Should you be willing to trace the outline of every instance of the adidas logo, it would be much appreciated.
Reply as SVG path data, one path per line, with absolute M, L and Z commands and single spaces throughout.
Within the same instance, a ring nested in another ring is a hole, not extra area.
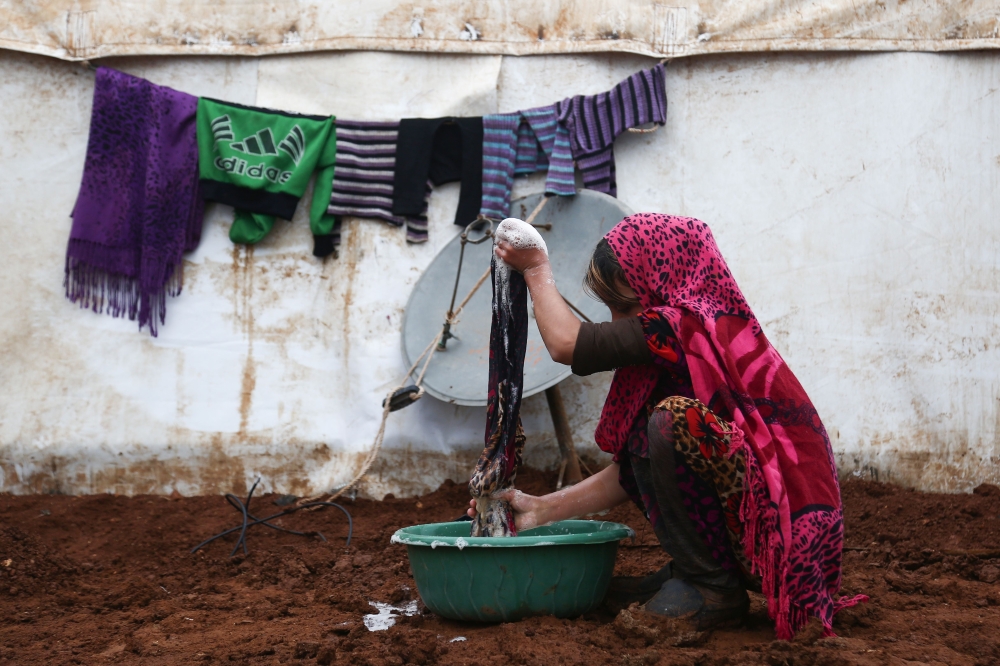
M 278 148 L 289 154 L 292 158 L 296 166 L 302 158 L 305 152 L 306 144 L 303 132 L 297 124 L 290 131 L 288 135 L 279 143 Z
M 255 155 L 278 155 L 270 128 L 266 128 L 246 138 L 241 142 L 236 142 L 230 143 L 230 148 L 235 151 Z
M 231 120 L 228 115 L 224 115 L 211 120 L 211 130 L 216 144 L 224 140 L 232 141 L 235 137 L 232 131 Z
M 211 130 L 216 144 L 222 141 L 230 141 L 229 147 L 234 151 L 251 155 L 262 155 L 277 156 L 279 150 L 288 154 L 297 166 L 305 154 L 307 146 L 303 132 L 298 125 L 293 126 L 286 137 L 275 146 L 274 137 L 269 127 L 265 128 L 246 138 L 241 141 L 234 141 L 235 137 L 232 128 L 231 119 L 227 114 L 216 118 L 211 121 Z

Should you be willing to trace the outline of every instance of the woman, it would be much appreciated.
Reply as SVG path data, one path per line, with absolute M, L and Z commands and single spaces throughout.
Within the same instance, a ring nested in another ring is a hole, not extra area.
M 647 515 L 661 544 L 672 558 L 671 566 L 643 579 L 615 579 L 609 594 L 621 602 L 645 601 L 645 610 L 670 617 L 687 617 L 701 629 L 741 620 L 749 607 L 747 588 L 763 591 L 779 638 L 788 639 L 814 615 L 831 635 L 833 614 L 866 598 L 833 599 L 839 589 L 843 528 L 839 488 L 830 443 L 820 419 L 794 375 L 767 340 L 726 265 L 706 224 L 695 219 L 640 213 L 624 219 L 597 245 L 584 286 L 611 309 L 611 323 L 581 323 L 566 305 L 555 285 L 546 253 L 499 243 L 495 254 L 524 275 L 533 301 L 536 321 L 550 356 L 582 375 L 617 369 L 594 437 L 600 447 L 614 456 L 612 465 L 575 486 L 539 498 L 509 491 L 518 530 L 609 509 L 631 498 Z

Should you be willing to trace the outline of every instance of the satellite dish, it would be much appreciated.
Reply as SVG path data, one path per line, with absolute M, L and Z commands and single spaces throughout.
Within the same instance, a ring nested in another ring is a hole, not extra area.
M 618 199 L 590 190 L 581 190 L 573 197 L 551 197 L 533 221 L 546 243 L 557 284 L 564 297 L 590 320 L 597 322 L 609 320 L 609 309 L 584 293 L 582 282 L 596 243 L 613 227 L 632 212 Z M 434 354 L 423 380 L 423 388 L 432 396 L 446 402 L 464 406 L 485 406 L 487 402 L 489 340 L 491 321 L 492 290 L 488 278 L 465 307 L 451 331 L 455 337 L 447 341 L 447 349 Z M 405 309 L 402 333 L 403 356 L 410 366 L 441 330 L 450 304 L 459 262 L 461 239 L 457 235 L 436 257 L 416 283 Z M 524 367 L 523 397 L 528 397 L 555 385 L 571 374 L 569 366 L 555 363 L 548 355 L 533 316 L 529 314 L 529 331 Z M 457 292 L 459 302 L 490 265 L 493 243 L 466 244 Z M 511 215 L 525 220 L 541 201 L 543 194 L 536 194 L 512 202 Z M 474 231 L 469 236 L 475 238 L 481 235 Z

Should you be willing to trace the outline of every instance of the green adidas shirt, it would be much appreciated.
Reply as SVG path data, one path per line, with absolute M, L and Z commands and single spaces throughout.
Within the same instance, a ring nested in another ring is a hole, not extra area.
M 208 98 L 199 98 L 197 114 L 197 134 L 201 191 L 204 198 L 231 205 L 239 211 L 230 235 L 235 242 L 250 243 L 259 241 L 272 228 L 274 216 L 290 220 L 314 170 L 324 170 L 317 178 L 309 221 L 315 235 L 329 234 L 334 219 L 325 213 L 329 201 L 336 150 L 336 141 L 333 117 L 300 115 L 228 103 Z

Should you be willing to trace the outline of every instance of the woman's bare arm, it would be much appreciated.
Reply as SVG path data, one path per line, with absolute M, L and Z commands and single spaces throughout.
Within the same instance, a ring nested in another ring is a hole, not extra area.
M 496 247 L 496 255 L 514 269 L 523 274 L 533 302 L 535 319 L 547 350 L 554 361 L 567 365 L 571 364 L 581 322 L 566 304 L 556 286 L 547 254 L 543 250 L 533 248 L 519 249 L 505 242 L 499 242 Z
M 619 465 L 613 464 L 594 475 L 577 484 L 540 497 L 528 495 L 518 490 L 510 490 L 500 494 L 499 498 L 510 502 L 515 514 L 515 525 L 519 531 L 564 520 L 595 514 L 615 507 L 624 502 L 628 497 L 618 481 Z M 475 517 L 475 500 L 471 500 L 468 515 Z

